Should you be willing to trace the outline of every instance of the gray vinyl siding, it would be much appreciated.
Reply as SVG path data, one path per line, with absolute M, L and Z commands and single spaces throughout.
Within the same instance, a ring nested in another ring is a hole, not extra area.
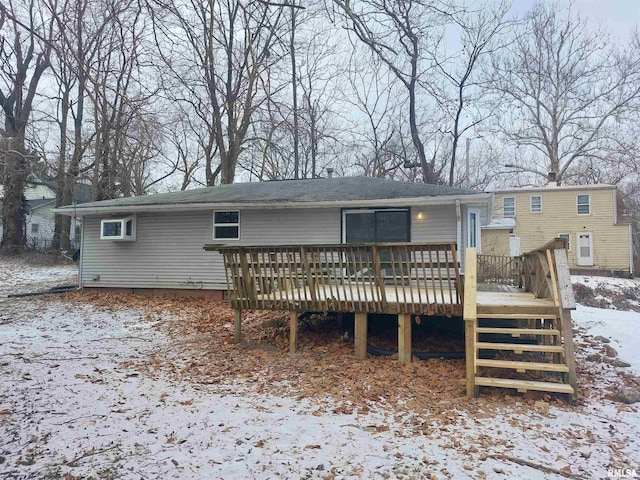
M 213 243 L 213 211 L 195 212 L 154 213 L 136 214 L 136 241 L 100 240 L 100 223 L 104 216 L 86 216 L 82 253 L 82 285 L 89 287 L 227 289 L 224 268 L 220 254 L 203 250 L 203 244 Z M 296 243 L 339 243 L 340 237 L 339 209 L 278 210 L 240 210 L 240 240 L 226 242 L 232 245 L 270 245 Z
M 455 205 L 442 205 L 444 206 L 412 207 L 412 220 L 411 241 L 419 243 L 440 242 L 451 242 L 455 243 L 457 240 L 457 222 Z M 421 220 L 416 217 L 421 210 L 425 218 Z
M 100 240 L 100 221 L 106 216 L 85 216 L 84 223 L 81 269 L 81 285 L 89 287 L 219 289 L 226 289 L 226 279 L 221 256 L 217 253 L 203 251 L 203 244 L 220 242 L 213 239 L 213 210 L 199 211 L 140 213 L 136 215 L 136 241 Z M 230 245 L 336 244 L 341 242 L 341 208 L 318 208 L 314 209 L 240 209 L 240 239 L 225 241 Z M 457 222 L 455 205 L 441 206 L 411 207 L 411 241 L 416 242 L 457 242 Z M 486 207 L 481 221 L 486 223 Z M 421 210 L 425 219 L 416 218 Z
M 240 214 L 241 228 L 239 241 L 229 241 L 229 245 L 274 245 L 340 243 L 340 208 L 327 208 L 325 209 L 285 209 L 263 210 L 241 210 Z

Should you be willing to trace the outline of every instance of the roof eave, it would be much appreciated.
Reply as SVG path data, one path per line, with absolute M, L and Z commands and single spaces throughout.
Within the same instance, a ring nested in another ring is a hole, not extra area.
M 265 209 L 300 208 L 348 207 L 379 206 L 383 205 L 398 206 L 438 205 L 454 204 L 457 199 L 464 204 L 483 203 L 488 201 L 492 194 L 487 192 L 483 192 L 475 194 L 448 195 L 417 197 L 389 198 L 361 200 L 321 201 L 313 202 L 275 202 L 271 203 L 259 202 L 214 202 L 171 204 L 134 205 L 122 205 L 99 207 L 83 207 L 79 205 L 60 207 L 53 210 L 55 213 L 72 216 L 79 216 L 101 214 L 122 213 L 183 211 L 225 209 Z

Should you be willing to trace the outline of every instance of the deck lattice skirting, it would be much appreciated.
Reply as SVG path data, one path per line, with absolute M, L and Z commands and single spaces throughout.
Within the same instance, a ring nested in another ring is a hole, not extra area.
M 516 258 L 476 255 L 475 249 L 466 249 L 464 289 L 460 273 L 455 243 L 352 244 L 273 246 L 235 246 L 205 245 L 206 250 L 219 251 L 223 256 L 231 306 L 235 309 L 235 339 L 241 341 L 242 309 L 286 310 L 290 312 L 290 351 L 297 350 L 297 320 L 299 313 L 307 311 L 355 312 L 355 357 L 366 358 L 367 313 L 385 313 L 398 315 L 398 349 L 400 362 L 411 362 L 411 315 L 463 316 L 465 325 L 467 370 L 466 381 L 468 397 L 476 396 L 480 387 L 514 388 L 519 391 L 538 390 L 565 393 L 574 396 L 577 390 L 570 313 L 575 306 L 564 241 L 557 239 L 535 250 Z M 536 371 L 562 376 L 559 382 L 520 380 L 502 374 L 506 370 L 519 372 Z M 480 350 L 511 353 L 523 359 L 481 359 Z M 496 326 L 486 324 L 493 319 L 513 324 Z M 510 342 L 508 338 L 526 340 Z

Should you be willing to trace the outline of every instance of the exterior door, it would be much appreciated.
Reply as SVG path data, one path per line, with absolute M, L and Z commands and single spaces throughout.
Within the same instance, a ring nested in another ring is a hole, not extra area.
M 577 265 L 582 266 L 594 266 L 593 244 L 592 233 L 578 233 L 578 239 L 577 258 Z
M 510 234 L 509 240 L 510 254 L 511 257 L 515 257 L 520 255 L 520 239 L 517 235 Z

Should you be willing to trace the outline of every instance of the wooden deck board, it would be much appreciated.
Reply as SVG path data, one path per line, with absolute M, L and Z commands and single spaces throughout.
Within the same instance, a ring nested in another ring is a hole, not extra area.
M 476 364 L 481 367 L 486 367 L 506 369 L 514 369 L 520 371 L 545 371 L 566 373 L 570 370 L 566 365 L 562 364 L 545 363 L 537 362 L 516 361 L 506 360 L 478 359 Z
M 379 290 L 360 286 L 343 289 L 341 285 L 316 285 L 314 296 L 308 287 L 293 287 L 286 290 L 275 291 L 268 294 L 257 294 L 256 298 L 258 302 L 297 303 L 313 304 L 317 305 L 326 304 L 354 303 L 359 305 L 370 304 L 385 304 L 389 307 L 387 313 L 398 313 L 400 305 L 412 305 L 427 304 L 451 305 L 451 294 L 455 299 L 455 293 L 447 289 L 429 289 L 405 286 L 400 286 L 396 289 L 388 288 L 384 290 L 384 300 Z M 532 294 L 515 289 L 508 291 L 477 291 L 477 305 L 479 313 L 510 310 L 524 312 L 554 312 L 558 309 L 551 300 L 535 298 Z M 457 311 L 453 311 L 454 315 L 462 313 L 461 305 L 455 304 Z M 247 301 L 239 297 L 238 302 Z M 491 315 L 498 317 L 499 313 Z M 317 310 L 324 310 L 318 306 Z M 422 313 L 418 311 L 409 313 Z
M 571 385 L 559 383 L 543 382 L 520 380 L 480 377 L 476 377 L 476 384 L 480 386 L 486 386 L 517 389 L 519 391 L 535 390 L 540 391 L 547 391 L 560 393 L 573 394 L 574 390 Z

